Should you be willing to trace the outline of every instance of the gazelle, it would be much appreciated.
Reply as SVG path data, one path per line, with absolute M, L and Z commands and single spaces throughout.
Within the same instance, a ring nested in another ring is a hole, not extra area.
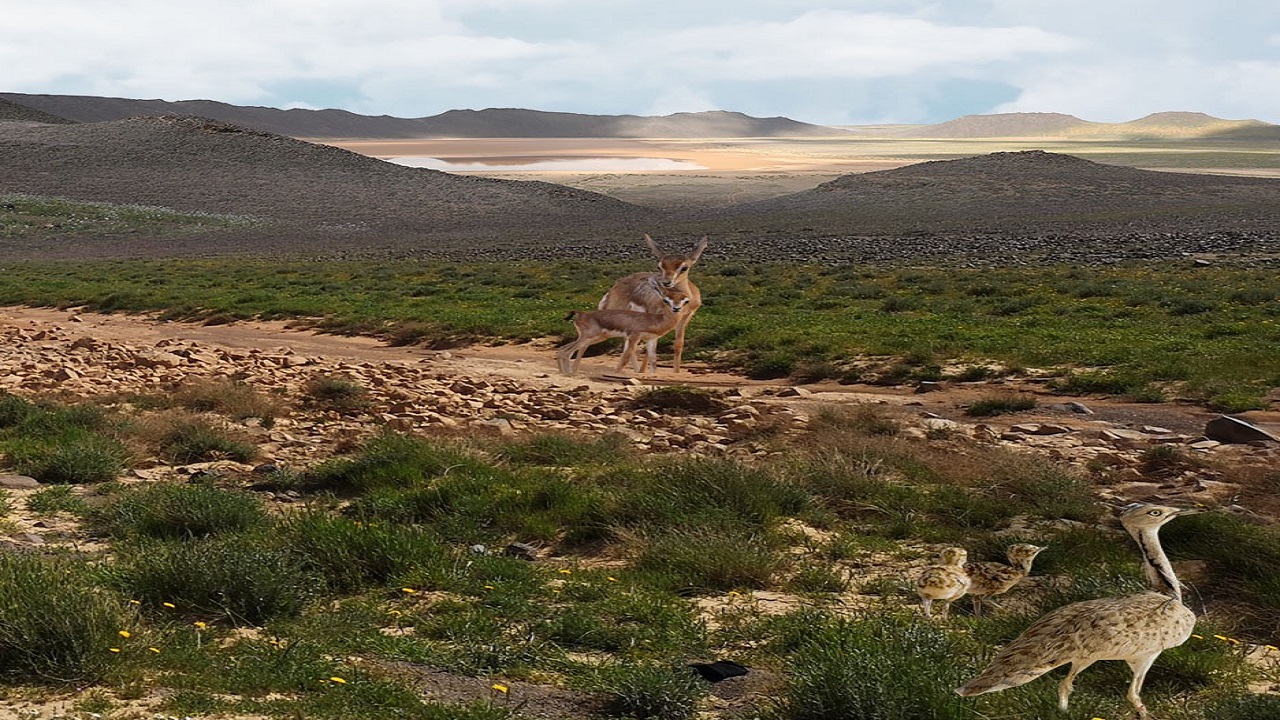
M 673 345 L 674 356 L 673 367 L 679 373 L 687 325 L 701 305 L 701 294 L 696 285 L 689 280 L 688 272 L 697 261 L 707 246 L 708 239 L 705 235 L 689 255 L 669 255 L 663 252 L 649 235 L 645 233 L 644 240 L 658 260 L 658 272 L 641 272 L 632 274 L 617 280 L 598 304 L 599 310 L 631 310 L 652 313 L 663 313 L 663 288 L 678 290 L 688 296 L 688 305 L 680 315 L 676 324 Z M 656 358 L 656 336 L 648 341 L 647 352 L 650 359 Z
M 578 338 L 564 346 L 556 353 L 561 373 L 575 374 L 583 354 L 591 345 L 613 337 L 624 337 L 624 347 L 617 369 L 620 370 L 629 363 L 635 368 L 635 357 L 641 341 L 647 343 L 648 352 L 639 371 L 644 374 L 656 369 L 656 340 L 676 327 L 684 309 L 691 300 L 687 294 L 675 289 L 665 289 L 660 294 L 661 312 L 643 312 L 632 310 L 619 310 L 571 311 L 565 318 L 573 320 Z

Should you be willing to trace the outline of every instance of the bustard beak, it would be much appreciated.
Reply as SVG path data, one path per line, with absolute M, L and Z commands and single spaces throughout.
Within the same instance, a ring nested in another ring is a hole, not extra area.
M 1188 515 L 1199 514 L 1207 512 L 1209 511 L 1205 508 L 1178 508 L 1173 516 L 1178 517 Z

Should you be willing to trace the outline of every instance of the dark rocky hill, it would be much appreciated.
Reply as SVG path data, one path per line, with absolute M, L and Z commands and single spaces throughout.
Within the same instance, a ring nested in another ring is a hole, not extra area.
M 219 254 L 347 257 L 358 256 L 466 259 L 645 258 L 641 233 L 668 238 L 713 236 L 708 260 L 1000 264 L 1047 261 L 1083 264 L 1198 254 L 1235 258 L 1280 259 L 1280 180 L 1155 172 L 1100 164 L 1071 156 L 1036 151 L 993 154 L 844 176 L 801 193 L 725 208 L 661 213 L 600 195 L 543 182 L 482 179 L 396 165 L 342 150 L 204 118 L 169 116 L 74 124 L 0 123 L 0 193 L 23 193 L 251 217 L 255 224 L 175 236 L 55 234 L 35 247 L 0 238 L 0 258 L 197 256 Z
M 16 103 L 0 98 L 0 122 L 11 122 L 57 124 L 68 124 L 74 121 Z
M 783 223 L 796 222 L 879 231 L 1050 231 L 1060 227 L 1115 232 L 1139 225 L 1157 231 L 1183 231 L 1213 227 L 1221 229 L 1268 226 L 1280 219 L 1280 180 L 1271 179 L 1160 172 L 1097 163 L 1073 156 L 1037 151 L 995 153 L 956 160 L 926 162 L 885 171 L 846 175 L 807 191 L 727 209 L 736 218 L 755 217 Z
M 319 145 L 204 118 L 171 116 L 83 124 L 0 127 L 0 192 L 19 192 L 83 200 L 156 206 L 178 210 L 249 216 L 261 221 L 262 230 L 242 236 L 239 248 L 301 252 L 339 247 L 353 250 L 392 247 L 429 251 L 434 245 L 465 239 L 480 251 L 490 242 L 534 242 L 540 239 L 598 235 L 600 226 L 615 230 L 634 226 L 637 237 L 647 211 L 602 195 L 542 182 L 482 179 L 400 166 L 329 146 Z M 220 241 L 209 243 L 208 252 L 231 250 Z
M 979 259 L 1029 254 L 1055 258 L 1057 262 L 1083 262 L 1088 258 L 1128 259 L 1222 253 L 1273 257 L 1280 253 L 1280 180 L 1161 172 L 1100 164 L 1072 156 L 1036 151 L 997 153 L 955 160 L 927 162 L 885 171 L 846 175 L 801 193 L 730 207 L 701 219 L 708 232 L 731 234 L 734 228 L 749 228 L 757 238 L 807 237 L 804 243 L 788 241 L 794 252 L 807 251 L 814 258 L 855 257 L 880 260 L 897 254 L 920 257 L 953 255 Z
M 797 136 L 804 137 L 848 135 L 847 131 L 780 118 L 755 118 L 739 113 L 717 111 L 676 114 L 658 117 L 593 115 L 516 109 L 453 110 L 430 117 L 412 118 L 361 115 L 341 110 L 313 110 L 239 106 L 206 100 L 167 101 L 81 96 L 0 93 L 0 99 L 80 122 L 102 122 L 138 116 L 193 115 L 237 124 L 251 128 L 293 137 L 316 138 L 540 137 L 764 137 Z

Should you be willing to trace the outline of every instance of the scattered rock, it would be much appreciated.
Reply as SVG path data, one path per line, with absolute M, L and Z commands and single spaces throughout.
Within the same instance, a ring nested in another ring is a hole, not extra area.
M 503 554 L 510 557 L 514 557 L 528 561 L 533 561 L 537 560 L 538 551 L 535 547 L 529 544 L 520 542 L 514 542 L 507 545 L 504 549 Z
M 1237 444 L 1243 444 L 1257 441 L 1280 442 L 1279 438 L 1246 421 L 1226 415 L 1222 415 L 1207 422 L 1204 433 L 1206 438 L 1224 443 Z
M 0 475 L 0 488 L 12 489 L 35 488 L 40 487 L 41 483 L 33 478 L 21 475 L 5 474 Z

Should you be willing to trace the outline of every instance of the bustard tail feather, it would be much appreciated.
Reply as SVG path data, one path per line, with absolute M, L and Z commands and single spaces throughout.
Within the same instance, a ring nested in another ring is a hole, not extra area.
M 994 664 L 989 666 L 979 675 L 954 691 L 959 695 L 965 697 L 969 697 L 1019 686 L 1028 682 L 1054 669 L 1058 665 L 1044 665 L 1028 668 L 1005 668 Z

